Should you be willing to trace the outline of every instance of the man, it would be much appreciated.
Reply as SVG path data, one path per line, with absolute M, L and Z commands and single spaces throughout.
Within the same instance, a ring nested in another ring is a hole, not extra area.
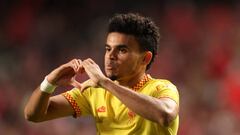
M 39 122 L 67 116 L 72 116 L 77 117 L 85 115 L 91 115 L 95 118 L 96 126 L 98 134 L 107 135 L 125 135 L 129 134 L 144 135 L 176 135 L 178 128 L 179 95 L 175 86 L 167 80 L 154 79 L 150 75 L 146 74 L 146 70 L 150 68 L 151 63 L 152 63 L 157 52 L 157 47 L 159 39 L 159 34 L 157 26 L 149 19 L 136 14 L 128 13 L 130 14 L 119 14 L 110 19 L 105 48 L 106 48 L 105 57 L 105 69 L 106 77 L 102 72 L 98 65 L 90 58 L 82 61 L 79 59 L 74 59 L 67 63 L 60 66 L 47 75 L 39 87 L 34 91 L 25 108 L 25 118 L 31 121 Z M 51 94 L 57 86 L 71 85 L 75 88 L 62 94 L 51 97 Z M 81 84 L 75 80 L 75 76 L 84 72 L 89 76 L 89 80 Z

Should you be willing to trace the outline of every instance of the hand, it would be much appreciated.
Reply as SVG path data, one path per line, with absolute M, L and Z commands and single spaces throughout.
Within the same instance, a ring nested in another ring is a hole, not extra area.
M 47 75 L 47 79 L 49 83 L 60 86 L 65 86 L 70 85 L 77 88 L 81 89 L 81 85 L 75 78 L 76 74 L 84 72 L 83 66 L 81 65 L 82 61 L 79 59 L 73 59 L 67 63 L 62 65 L 54 70 L 49 74 Z
M 90 79 L 86 81 L 82 83 L 81 82 L 81 87 L 80 91 L 83 92 L 85 90 L 87 89 L 85 88 L 92 87 L 97 87 L 97 84 L 95 83 Z
M 99 83 L 103 81 L 108 78 L 104 75 L 99 67 L 92 59 L 89 58 L 85 60 L 82 63 L 82 65 L 85 71 L 89 77 L 91 81 L 92 82 L 89 82 L 87 83 L 92 85 L 93 86 L 97 86 L 101 84 Z

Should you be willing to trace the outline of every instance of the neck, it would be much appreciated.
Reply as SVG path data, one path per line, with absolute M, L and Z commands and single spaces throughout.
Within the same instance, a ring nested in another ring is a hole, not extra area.
M 118 80 L 119 84 L 130 88 L 134 86 L 143 79 L 145 74 L 147 73 L 144 72 L 142 73 L 141 73 L 131 76 L 125 77 L 121 79 Z

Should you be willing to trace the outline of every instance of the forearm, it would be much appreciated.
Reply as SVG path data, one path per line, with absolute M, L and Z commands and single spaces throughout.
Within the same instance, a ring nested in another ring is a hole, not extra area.
M 25 114 L 25 118 L 31 121 L 36 121 L 34 122 L 42 121 L 39 119 L 43 119 L 47 111 L 48 106 L 49 102 L 50 94 L 43 92 L 39 89 L 39 86 L 32 94 L 28 102 L 25 107 L 24 114 Z
M 162 125 L 168 125 L 172 118 L 168 116 L 173 116 L 172 114 L 177 112 L 172 112 L 175 110 L 170 107 L 169 109 L 169 104 L 156 98 L 141 94 L 134 91 L 125 87 L 121 86 L 116 84 L 110 80 L 105 80 L 105 81 L 101 83 L 101 86 L 108 90 L 110 92 L 114 95 L 120 100 L 130 109 L 139 115 L 145 118 L 158 123 Z
M 82 70 L 82 66 L 80 65 L 81 61 L 80 59 L 73 59 L 67 63 L 62 65 L 55 69 L 49 74 L 47 76 L 41 84 L 32 94 L 24 110 L 25 118 L 30 121 L 37 122 L 49 120 L 62 117 L 69 116 L 74 114 L 74 110 L 73 109 L 67 100 L 61 94 L 54 96 L 50 97 L 51 93 L 53 93 L 56 87 L 59 86 L 71 86 L 79 88 L 81 87 L 81 84 L 75 80 L 75 75 L 81 71 Z

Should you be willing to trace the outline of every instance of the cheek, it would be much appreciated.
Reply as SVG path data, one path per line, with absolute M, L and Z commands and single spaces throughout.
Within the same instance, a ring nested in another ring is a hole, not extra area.
M 120 67 L 122 68 L 126 71 L 129 71 L 136 70 L 136 69 L 139 65 L 139 58 L 135 56 L 130 56 L 125 58 L 124 57 L 124 61 L 123 59 L 122 62 L 121 66 L 122 66 L 124 67 Z
M 105 59 L 105 62 L 108 57 L 106 53 L 104 55 L 104 61 Z
M 123 56 L 119 56 L 118 58 L 120 65 L 122 65 L 126 66 L 130 64 L 131 64 L 134 59 L 135 58 L 131 55 L 121 55 Z

